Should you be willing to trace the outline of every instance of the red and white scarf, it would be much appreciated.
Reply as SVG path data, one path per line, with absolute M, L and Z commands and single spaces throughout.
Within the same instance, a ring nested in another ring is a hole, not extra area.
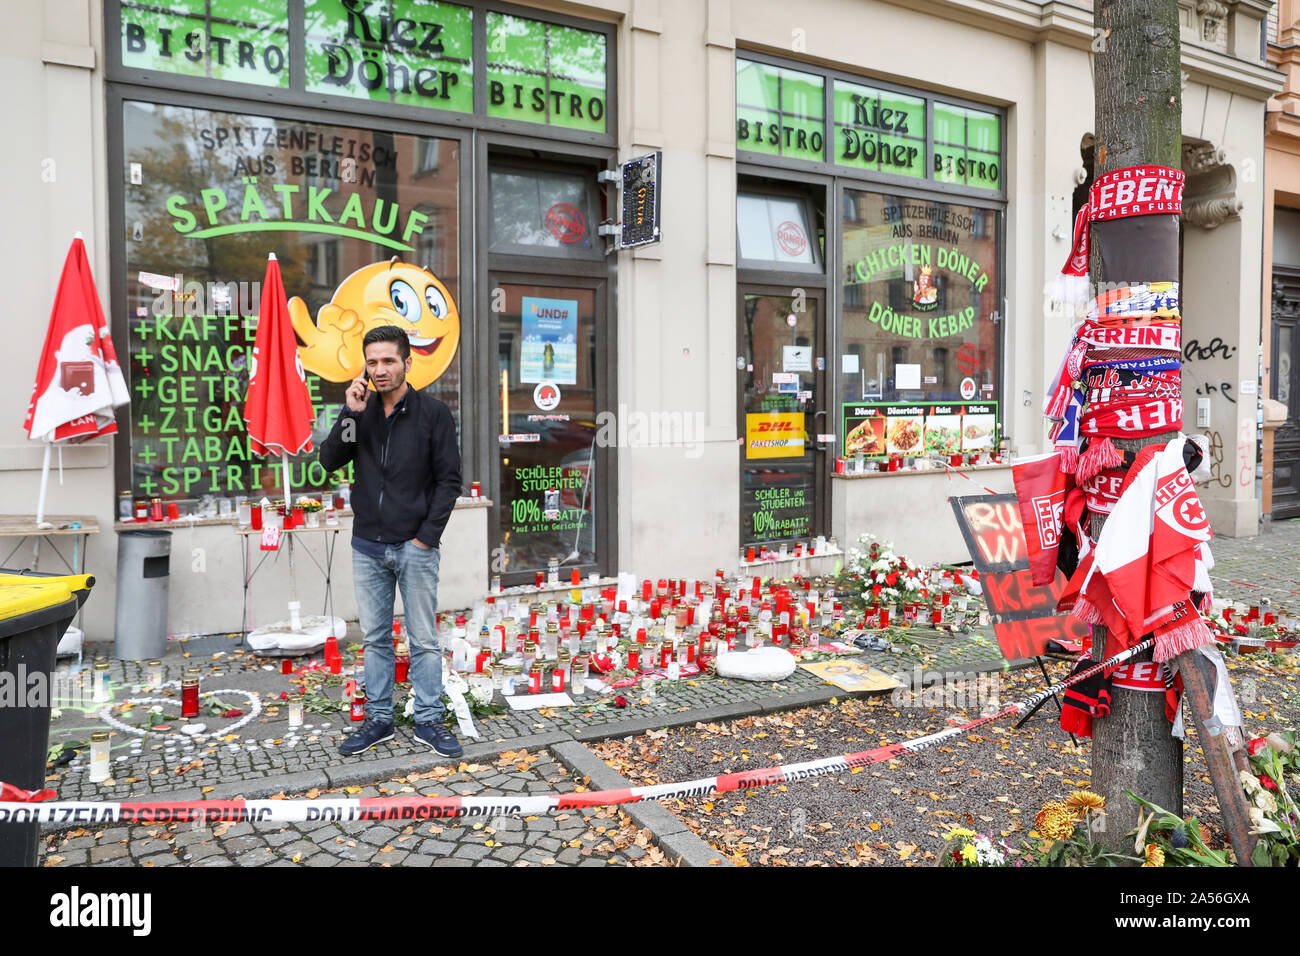
M 1089 198 L 1076 216 L 1070 253 L 1063 268 L 1054 285 L 1052 298 L 1069 306 L 1080 305 L 1088 299 L 1090 258 L 1089 223 L 1139 215 L 1162 214 L 1181 215 L 1185 173 L 1181 170 L 1160 166 L 1137 166 L 1112 171 L 1097 178 L 1090 189 Z
M 1213 641 L 1213 637 L 1191 603 L 1190 591 L 1210 592 L 1209 570 L 1214 564 L 1207 545 L 1213 533 L 1183 460 L 1184 435 L 1163 446 L 1149 446 L 1140 452 L 1125 487 L 1090 557 L 1082 582 L 1074 589 L 1078 595 L 1073 614 L 1088 623 L 1104 623 L 1122 646 L 1128 646 L 1147 633 L 1156 632 L 1155 661 L 1168 661 L 1182 652 Z

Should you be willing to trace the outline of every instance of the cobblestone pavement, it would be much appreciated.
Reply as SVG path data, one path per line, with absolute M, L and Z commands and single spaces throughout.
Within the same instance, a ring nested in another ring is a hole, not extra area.
M 85 753 L 52 767 L 46 781 L 65 800 L 209 799 L 373 785 L 376 781 L 430 770 L 447 761 L 412 743 L 409 728 L 399 728 L 397 740 L 354 758 L 340 758 L 336 745 L 352 728 L 345 714 L 309 714 L 304 727 L 291 731 L 279 696 L 293 686 L 275 663 L 241 650 L 236 638 L 217 636 L 171 643 L 164 661 L 164 679 L 174 684 L 162 692 L 145 692 L 143 665 L 111 660 L 109 674 L 113 703 L 151 697 L 162 701 L 167 714 L 174 713 L 179 694 L 174 685 L 184 667 L 200 666 L 203 691 L 242 717 L 198 719 L 207 726 L 198 738 L 179 734 L 179 722 L 166 732 L 113 728 L 111 779 L 102 785 L 88 782 Z M 502 750 L 539 749 L 634 735 L 661 728 L 728 719 L 821 704 L 845 692 L 798 669 L 788 680 L 775 684 L 701 678 L 661 684 L 652 698 L 640 689 L 621 692 L 631 701 L 627 709 L 616 709 L 611 698 L 590 694 L 574 708 L 507 713 L 477 720 L 481 738 L 465 741 L 465 761 L 493 762 Z M 1258 538 L 1217 538 L 1213 544 L 1217 565 L 1212 575 L 1218 595 L 1254 603 L 1267 594 L 1281 610 L 1300 614 L 1300 521 L 1275 524 Z M 908 632 L 926 654 L 926 670 L 943 673 L 989 670 L 1006 666 L 989 632 L 953 636 L 924 630 Z M 92 732 L 106 728 L 101 714 L 107 704 L 90 701 L 90 674 L 85 670 L 58 687 L 60 713 L 51 727 L 51 745 L 87 740 Z M 915 661 L 890 654 L 866 653 L 858 659 L 889 673 L 911 670 Z M 124 722 L 142 726 L 149 703 L 140 703 Z
M 1300 519 L 1274 522 L 1257 536 L 1249 538 L 1216 537 L 1210 544 L 1216 564 L 1211 576 L 1215 587 L 1215 596 L 1255 604 L 1266 597 L 1286 613 L 1300 616 Z
M 291 729 L 279 695 L 294 686 L 277 665 L 239 649 L 237 638 L 220 637 L 173 643 L 164 664 L 164 680 L 175 683 L 184 667 L 200 667 L 204 706 L 211 700 L 243 713 L 237 718 L 198 717 L 205 729 L 198 738 L 179 733 L 182 720 L 167 725 L 167 731 L 145 730 L 149 707 L 160 701 L 167 714 L 175 714 L 180 693 L 173 685 L 161 692 L 144 691 L 145 666 L 137 662 L 110 661 L 111 706 L 141 700 L 128 714 L 114 712 L 115 720 L 136 730 L 113 726 L 111 778 L 100 785 L 88 781 L 86 751 L 51 771 L 47 781 L 65 799 L 129 799 L 160 795 L 197 797 L 204 787 L 218 787 L 251 796 L 282 789 L 281 775 L 309 775 L 299 785 L 324 787 L 372 781 L 391 769 L 425 769 L 442 760 L 411 741 L 410 728 L 399 728 L 396 740 L 350 759 L 340 758 L 336 745 L 353 729 L 346 713 L 308 715 L 303 728 Z M 626 709 L 615 708 L 613 697 L 589 693 L 576 707 L 504 713 L 476 720 L 481 739 L 461 741 L 472 758 L 512 747 L 548 746 L 562 740 L 589 741 L 703 720 L 713 720 L 818 703 L 843 692 L 800 669 L 780 684 L 704 678 L 659 683 L 652 697 L 643 689 L 620 691 L 631 703 Z M 926 654 L 927 667 L 948 671 L 988 670 L 1004 666 L 990 635 L 942 635 L 930 629 L 908 632 Z M 66 674 L 57 701 L 61 713 L 51 726 L 51 747 L 86 740 L 93 731 L 106 728 L 101 716 L 108 704 L 92 702 L 90 673 Z M 859 658 L 885 672 L 910 671 L 916 660 L 874 651 Z
M 112 826 L 100 829 L 80 829 L 46 837 L 44 866 L 306 866 L 585 866 L 670 865 L 650 833 L 616 808 L 584 808 L 544 816 L 514 817 L 499 816 L 473 821 L 423 821 L 409 825 L 329 822 L 217 824 L 211 827 L 195 824 Z M 427 772 L 396 776 L 378 785 L 285 795 L 290 798 L 470 795 L 485 792 L 511 792 L 523 795 L 573 792 L 585 788 L 550 752 L 508 752 L 489 762 L 436 767 Z

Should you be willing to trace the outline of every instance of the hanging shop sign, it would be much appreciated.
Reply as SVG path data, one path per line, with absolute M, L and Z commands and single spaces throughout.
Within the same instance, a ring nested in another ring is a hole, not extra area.
M 949 103 L 918 92 L 908 93 L 737 57 L 737 148 L 749 152 L 832 164 L 856 170 L 991 190 L 1003 189 L 1002 118 L 998 112 Z M 831 83 L 832 116 L 825 116 L 825 84 Z
M 607 131 L 607 34 L 439 0 L 306 0 L 300 5 L 283 0 L 212 0 L 196 3 L 183 0 L 162 0 L 156 3 L 120 2 L 122 66 L 129 68 L 462 113 L 603 133 Z M 486 61 L 475 63 L 473 51 L 475 20 L 481 20 L 486 39 Z M 475 105 L 475 79 L 485 77 L 483 101 Z
M 622 165 L 622 224 L 620 234 L 620 247 L 625 248 L 655 242 L 661 240 L 660 223 L 660 177 L 662 153 L 656 152 L 630 161 Z
M 850 457 L 860 453 L 867 458 L 885 458 L 895 455 L 908 457 L 928 455 L 945 456 L 983 452 L 994 449 L 997 426 L 997 403 L 958 402 L 937 404 L 882 403 L 847 403 L 842 406 L 841 432 L 844 436 L 844 456 Z

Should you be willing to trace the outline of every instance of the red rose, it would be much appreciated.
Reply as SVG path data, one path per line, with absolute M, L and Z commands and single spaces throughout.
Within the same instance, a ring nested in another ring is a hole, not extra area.
M 224 718 L 235 718 L 243 716 L 243 711 L 233 708 L 222 712 L 221 716 Z
M 281 700 L 287 700 L 288 696 L 287 692 L 281 692 L 280 697 Z
M 1266 774 L 1261 774 L 1257 776 L 1260 783 L 1265 789 L 1273 790 L 1277 790 L 1277 784 Z
M 897 574 L 890 572 L 886 577 L 886 583 L 891 587 L 895 585 L 897 581 Z
M 872 585 L 872 593 L 874 597 L 879 597 L 883 588 L 878 584 Z
M 1249 630 L 1248 626 L 1244 624 L 1238 624 L 1234 626 L 1234 631 L 1239 635 L 1243 636 L 1247 634 Z
M 1248 744 L 1248 754 L 1252 756 L 1256 755 L 1267 747 L 1267 741 L 1265 737 L 1259 737 L 1251 740 Z
M 620 709 L 628 707 L 628 700 L 622 695 L 617 695 L 614 701 L 615 707 Z

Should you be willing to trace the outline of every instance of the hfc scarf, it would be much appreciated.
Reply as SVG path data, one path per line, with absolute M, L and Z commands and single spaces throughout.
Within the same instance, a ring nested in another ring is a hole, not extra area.
M 1214 639 L 1194 608 L 1191 591 L 1209 591 L 1208 569 L 1213 566 L 1207 543 L 1213 534 L 1184 461 L 1185 437 L 1181 435 L 1161 448 L 1155 445 L 1142 449 L 1092 554 L 1091 566 L 1079 587 L 1073 614 L 1089 623 L 1104 623 L 1124 648 L 1144 634 L 1155 632 L 1155 660 L 1164 661 Z

